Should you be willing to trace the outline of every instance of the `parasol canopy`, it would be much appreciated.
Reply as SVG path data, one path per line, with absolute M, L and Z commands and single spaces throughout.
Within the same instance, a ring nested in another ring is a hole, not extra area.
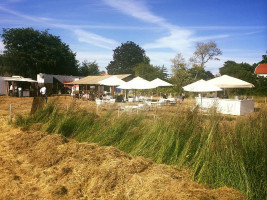
M 222 91 L 222 89 L 202 79 L 198 81 L 183 87 L 183 88 L 185 91 L 194 92 L 207 92 L 218 91 Z
M 245 81 L 226 75 L 222 75 L 224 76 L 217 77 L 208 81 L 207 82 L 217 86 L 221 88 L 250 88 L 254 87 L 254 85 Z
M 112 76 L 108 78 L 100 81 L 98 83 L 103 85 L 110 86 L 118 86 L 123 84 L 126 83 L 126 82 L 120 79 L 116 76 Z
M 169 83 L 158 78 L 157 78 L 153 80 L 152 79 L 151 84 L 157 87 L 164 86 L 162 87 L 167 86 L 173 86 L 173 85 Z
M 135 78 L 130 81 L 123 84 L 116 88 L 123 89 L 149 89 L 156 88 L 155 86 L 151 84 L 152 83 L 140 77 L 137 77 Z

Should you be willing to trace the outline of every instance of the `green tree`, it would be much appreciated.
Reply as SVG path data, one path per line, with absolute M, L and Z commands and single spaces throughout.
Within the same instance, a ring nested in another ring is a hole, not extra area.
M 214 78 L 214 76 L 210 71 L 206 71 L 204 68 L 200 67 L 197 65 L 192 65 L 194 66 L 189 69 L 188 68 L 188 72 L 192 75 L 190 76 L 195 80 L 197 79 L 198 80 L 202 79 L 207 80 Z
M 259 64 L 262 63 L 267 63 L 267 52 L 266 50 L 266 54 L 262 55 L 262 61 L 259 62 Z
M 138 63 L 134 68 L 135 76 L 139 76 L 145 79 L 150 81 L 156 79 L 156 78 L 165 79 L 166 81 L 167 77 L 167 70 L 164 66 L 160 67 L 158 66 L 154 66 L 150 64 L 146 63 Z
M 123 43 L 114 50 L 113 51 L 113 62 L 112 60 L 106 68 L 109 75 L 110 74 L 134 74 L 134 68 L 137 64 L 142 63 L 148 63 L 150 62 L 149 58 L 145 55 L 145 50 L 143 49 L 138 45 L 131 41 L 127 41 L 126 43 Z
M 205 65 L 208 61 L 213 60 L 219 60 L 217 57 L 217 56 L 222 55 L 222 51 L 218 48 L 216 43 L 214 41 L 210 41 L 206 43 L 202 42 L 197 42 L 196 45 L 196 51 L 192 54 L 194 55 L 190 58 L 190 62 L 192 62 L 194 67 L 195 68 L 197 73 L 196 74 L 194 79 L 197 79 L 198 73 L 199 72 L 206 67 L 205 66 Z
M 97 61 L 91 62 L 89 62 L 85 60 L 86 61 L 83 61 L 81 66 L 79 68 L 79 75 L 83 76 L 94 75 L 99 75 L 100 73 L 99 67 L 97 63 L 95 62 Z
M 186 63 L 185 58 L 181 55 L 183 54 L 178 53 L 173 60 L 172 58 L 171 60 L 172 64 L 171 69 L 172 67 L 172 72 L 173 74 L 170 80 L 174 85 L 175 87 L 175 91 L 179 92 L 177 93 L 182 93 L 183 91 L 182 87 L 188 84 L 192 83 L 192 76 L 190 72 L 188 67 L 188 63 Z
M 256 64 L 251 65 L 247 63 L 237 63 L 233 61 L 226 61 L 223 67 L 219 69 L 221 75 L 227 75 L 238 78 L 240 79 L 248 82 L 254 84 L 255 87 L 251 89 L 233 89 L 232 92 L 238 94 L 245 94 L 262 95 L 267 96 L 267 78 L 261 77 L 257 77 L 254 73 L 255 67 L 258 65 Z
M 42 31 L 35 30 L 32 28 L 13 28 L 9 29 L 3 29 L 3 35 L 2 33 L 3 42 L 5 46 L 5 50 L 3 55 L 4 59 L 4 64 L 6 67 L 8 72 L 12 74 L 23 75 L 21 76 L 36 78 L 36 74 L 41 72 L 43 73 L 58 74 L 75 75 L 78 73 L 78 63 L 75 58 L 76 54 L 72 52 L 67 44 L 63 43 L 59 37 L 48 33 L 48 30 Z

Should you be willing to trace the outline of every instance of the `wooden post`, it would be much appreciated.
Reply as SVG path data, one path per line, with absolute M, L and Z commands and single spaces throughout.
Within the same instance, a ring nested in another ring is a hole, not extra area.
M 86 87 L 86 98 L 88 101 L 89 97 L 88 99 L 88 93 L 87 84 Z
M 11 112 L 11 105 L 10 103 L 10 107 L 9 118 L 10 123 L 12 121 Z
M 265 96 L 265 104 L 267 102 L 267 98 Z
M 98 116 L 98 103 L 97 105 L 97 110 L 96 111 Z

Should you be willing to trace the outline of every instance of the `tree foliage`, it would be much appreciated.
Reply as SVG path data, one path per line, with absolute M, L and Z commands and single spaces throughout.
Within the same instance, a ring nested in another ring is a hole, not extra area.
M 194 66 L 190 67 L 189 63 L 187 63 L 185 59 L 182 55 L 183 54 L 178 53 L 175 57 L 174 59 L 171 59 L 172 65 L 172 72 L 173 76 L 171 77 L 171 81 L 175 86 L 175 90 L 179 92 L 180 94 L 183 90 L 182 87 L 195 81 L 196 76 L 196 74 L 198 79 L 202 79 L 207 80 L 215 77 L 213 75 L 210 71 L 205 71 L 205 69 L 196 65 L 192 65 Z
M 76 75 L 78 72 L 78 67 L 75 53 L 72 52 L 67 44 L 63 43 L 59 37 L 48 33 L 48 30 L 42 31 L 35 30 L 32 28 L 12 28 L 10 29 L 3 29 L 3 35 L 2 33 L 3 42 L 5 46 L 5 50 L 3 56 L 3 62 L 7 72 L 11 74 L 22 75 L 22 76 L 36 78 L 36 74 L 41 72 L 51 74 L 59 74 Z
M 189 58 L 191 59 L 189 60 L 195 64 L 200 65 L 198 66 L 204 68 L 206 63 L 211 60 L 219 60 L 216 56 L 222 55 L 222 51 L 218 48 L 216 43 L 214 41 L 210 41 L 206 43 L 202 42 L 197 42 L 196 45 L 196 50 L 193 54 L 193 57 Z
M 85 62 L 84 60 L 79 68 L 79 75 L 83 76 L 94 75 L 99 75 L 100 73 L 99 67 L 97 63 L 95 62 L 97 61 L 91 62 L 89 62 L 85 60 Z
M 258 77 L 258 76 L 254 74 L 255 68 L 256 68 L 258 64 L 255 64 L 251 65 L 247 63 L 237 63 L 233 61 L 226 61 L 223 67 L 219 69 L 221 75 L 228 75 L 248 82 L 254 84 L 255 87 L 251 89 L 234 89 L 233 92 L 237 94 L 245 94 L 258 95 L 262 95 L 267 96 L 267 78 L 262 77 Z
M 158 66 L 154 66 L 150 64 L 146 63 L 138 63 L 134 68 L 135 76 L 139 76 L 145 79 L 150 81 L 155 79 L 158 78 L 163 79 L 161 80 L 166 80 L 167 78 L 167 70 L 164 66 L 160 67 Z
M 258 62 L 261 63 L 267 63 L 267 52 L 266 50 L 266 54 L 262 55 L 262 61 Z
M 175 57 L 174 59 L 171 59 L 172 65 L 172 67 L 171 65 L 173 75 L 170 80 L 174 84 L 175 88 L 175 91 L 179 91 L 177 92 L 180 93 L 183 91 L 182 87 L 192 82 L 192 77 L 185 59 L 182 55 L 183 54 L 178 53 Z
M 123 43 L 114 50 L 113 51 L 113 62 L 112 60 L 106 68 L 109 75 L 110 74 L 134 74 L 134 68 L 137 64 L 142 63 L 148 63 L 150 62 L 149 58 L 145 55 L 145 50 L 143 49 L 138 45 L 131 41 L 127 41 L 126 43 Z

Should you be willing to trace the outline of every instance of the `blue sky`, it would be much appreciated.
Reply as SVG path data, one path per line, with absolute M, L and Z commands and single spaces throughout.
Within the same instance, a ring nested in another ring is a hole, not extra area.
M 34 29 L 43 30 L 48 29 L 51 34 L 59 36 L 64 42 L 70 46 L 71 50 L 77 53 L 76 58 L 80 61 L 86 60 L 91 61 L 96 61 L 99 65 L 101 70 L 105 70 L 105 68 L 112 59 L 113 50 L 122 43 L 132 41 L 144 48 L 153 65 L 165 65 L 171 73 L 171 61 L 177 53 L 181 53 L 187 59 L 192 56 L 195 49 L 195 42 L 206 42 L 212 40 L 216 42 L 219 48 L 223 51 L 223 55 L 219 57 L 221 61 L 212 61 L 207 64 L 206 69 L 216 74 L 225 61 L 230 60 L 238 62 L 246 62 L 252 64 L 261 60 L 261 56 L 267 51 L 267 0 L 261 0 L 141 0 L 39 0 L 0 0 L 0 28 L 19 28 L 33 27 Z M 0 40 L 0 51 L 3 51 L 4 45 Z

